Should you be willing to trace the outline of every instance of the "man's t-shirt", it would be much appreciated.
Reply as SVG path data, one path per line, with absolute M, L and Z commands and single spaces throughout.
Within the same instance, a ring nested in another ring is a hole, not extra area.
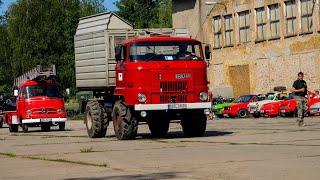
M 306 81 L 302 80 L 298 80 L 300 79 L 296 80 L 293 84 L 293 88 L 298 89 L 305 88 L 305 91 L 303 92 L 295 92 L 294 94 L 298 96 L 305 97 L 307 94 L 307 85 Z

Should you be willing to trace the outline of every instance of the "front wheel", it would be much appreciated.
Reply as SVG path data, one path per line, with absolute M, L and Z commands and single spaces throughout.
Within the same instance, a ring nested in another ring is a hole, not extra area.
M 238 117 L 241 118 L 246 118 L 248 114 L 247 112 L 248 111 L 244 109 L 240 109 L 238 112 Z
M 124 140 L 135 139 L 135 138 L 137 134 L 138 126 L 138 122 L 133 115 L 131 110 L 124 102 L 120 100 L 115 103 L 113 108 L 112 117 L 115 135 L 116 135 L 117 139 L 122 140 Z
M 204 135 L 206 128 L 207 123 L 207 119 L 206 115 L 202 112 L 197 112 L 199 113 L 193 112 L 189 113 L 187 113 L 183 115 L 181 122 L 182 128 L 185 136 L 190 137 L 200 137 Z
M 166 137 L 167 134 L 169 129 L 170 121 L 166 118 L 158 118 L 164 116 L 158 116 L 156 117 L 152 117 L 148 122 L 149 129 L 151 133 L 152 137 L 158 138 L 162 138 Z
M 9 127 L 9 131 L 12 132 L 18 132 L 19 126 L 15 124 L 10 124 Z
M 260 118 L 261 117 L 260 113 L 253 113 L 253 117 L 256 118 Z

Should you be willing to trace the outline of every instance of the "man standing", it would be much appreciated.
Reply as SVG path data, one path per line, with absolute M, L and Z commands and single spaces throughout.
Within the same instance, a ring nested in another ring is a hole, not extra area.
M 298 115 L 298 125 L 300 126 L 304 126 L 304 114 L 307 98 L 306 100 L 307 90 L 307 85 L 306 81 L 303 80 L 304 75 L 303 72 L 299 72 L 298 75 L 298 79 L 293 83 L 293 87 L 292 92 L 294 93 L 294 97 L 297 102 L 298 106 L 297 105 Z

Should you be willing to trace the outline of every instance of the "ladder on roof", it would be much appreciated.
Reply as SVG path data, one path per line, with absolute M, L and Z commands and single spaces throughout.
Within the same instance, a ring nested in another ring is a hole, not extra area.
M 20 76 L 14 80 L 14 86 L 18 86 L 18 87 L 23 83 L 28 80 L 32 80 L 41 78 L 45 77 L 47 78 L 52 76 L 56 76 L 56 69 L 55 65 L 45 66 L 37 65 L 36 67 L 32 69 Z

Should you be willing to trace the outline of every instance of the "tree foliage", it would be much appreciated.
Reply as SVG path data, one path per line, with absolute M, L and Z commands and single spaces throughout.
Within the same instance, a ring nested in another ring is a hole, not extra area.
M 115 3 L 118 9 L 118 15 L 122 17 L 130 22 L 134 25 L 134 28 L 163 28 L 172 26 L 172 20 L 171 16 L 172 12 L 172 0 L 120 0 Z
M 60 78 L 63 88 L 68 88 L 75 89 L 74 56 L 74 46 L 73 37 L 76 31 L 78 21 L 80 17 L 90 15 L 104 11 L 103 0 L 40 0 L 17 0 L 17 2 L 12 4 L 9 9 L 8 24 L 7 32 L 8 36 L 8 42 L 12 55 L 11 59 L 5 59 L 10 62 L 8 66 L 12 68 L 11 77 L 16 77 L 37 65 L 44 65 L 55 64 L 57 68 L 59 78 Z

